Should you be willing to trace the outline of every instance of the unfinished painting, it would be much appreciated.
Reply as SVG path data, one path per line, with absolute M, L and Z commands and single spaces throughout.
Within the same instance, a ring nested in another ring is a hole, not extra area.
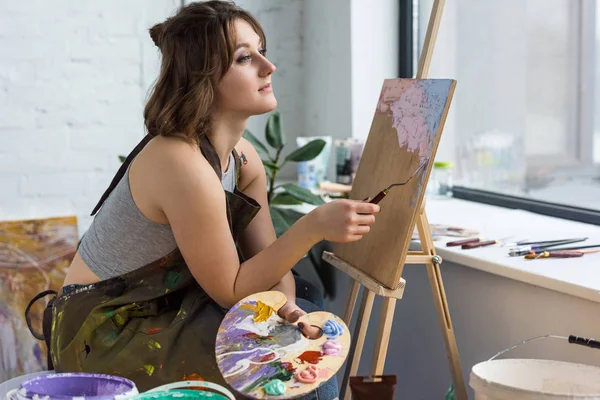
M 374 198 L 376 194 L 394 184 L 400 184 L 391 189 L 379 204 L 382 208 L 369 232 L 361 241 L 335 245 L 334 254 L 391 289 L 395 289 L 400 282 L 402 265 L 410 243 L 418 212 L 423 200 L 423 196 L 453 94 L 456 82 L 448 79 L 386 79 L 383 84 L 369 133 L 349 198 L 356 199 Z
M 305 315 L 298 321 L 321 328 L 323 335 L 317 339 L 309 339 L 304 336 L 296 324 L 288 323 L 278 316 L 277 311 L 287 300 L 282 292 L 271 291 L 256 294 L 248 297 L 237 304 L 228 312 L 221 325 L 217 336 L 216 353 L 218 366 L 226 382 L 243 395 L 254 399 L 273 398 L 295 398 L 312 391 L 332 377 L 345 362 L 350 344 L 350 336 L 347 328 L 341 319 L 329 312 L 316 312 Z
M 34 338 L 29 331 L 24 316 L 25 310 L 30 300 L 40 292 L 51 289 L 58 290 L 62 285 L 66 272 L 75 253 L 78 239 L 76 217 L 56 218 L 0 222 L 0 382 L 25 374 L 47 369 L 46 358 L 46 347 L 44 343 Z M 41 300 L 32 308 L 31 315 L 33 326 L 38 332 L 42 332 L 41 323 L 45 302 Z

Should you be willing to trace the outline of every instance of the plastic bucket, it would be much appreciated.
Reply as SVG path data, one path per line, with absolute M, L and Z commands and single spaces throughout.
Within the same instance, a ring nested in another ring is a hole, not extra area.
M 4 382 L 0 383 L 0 400 L 5 400 L 7 393 L 14 389 L 20 388 L 21 383 L 27 380 L 37 377 L 47 375 L 54 374 L 54 371 L 39 371 L 41 372 L 36 372 L 23 375 L 10 379 Z
M 169 391 L 159 391 L 140 394 L 131 400 L 203 400 L 207 399 L 214 400 L 228 400 L 228 397 L 212 392 L 189 390 L 173 390 Z
M 27 380 L 21 383 L 19 389 L 14 389 L 7 393 L 5 400 L 111 400 L 134 396 L 138 394 L 138 390 L 133 382 L 125 378 L 114 376 L 98 374 L 76 373 L 62 373 L 42 376 Z
M 473 367 L 470 376 L 470 385 L 475 393 L 475 400 L 509 400 L 568 399 L 600 399 L 600 368 L 594 366 L 557 361 L 532 359 L 503 359 L 481 362 Z
M 182 381 L 164 385 L 138 395 L 128 400 L 203 400 L 207 399 L 214 400 L 236 400 L 233 394 L 227 389 L 217 384 L 203 381 Z M 201 388 L 205 390 L 189 390 L 192 388 Z

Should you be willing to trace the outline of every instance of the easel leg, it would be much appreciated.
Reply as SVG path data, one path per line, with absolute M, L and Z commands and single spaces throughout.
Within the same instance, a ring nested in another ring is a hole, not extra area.
M 343 400 L 351 400 L 351 395 L 349 385 L 349 380 L 350 376 L 356 376 L 358 369 L 366 334 L 374 300 L 375 293 L 367 289 L 365 289 L 360 308 L 355 329 L 353 334 L 352 341 L 348 356 L 350 363 L 346 368 L 341 388 L 343 396 L 340 398 Z
M 360 284 L 358 281 L 354 281 L 351 293 L 350 294 L 347 307 L 344 318 L 344 322 L 346 326 L 350 326 L 351 321 L 359 291 L 360 291 Z
M 452 325 L 445 292 L 442 279 L 440 267 L 438 263 L 427 263 L 426 265 L 434 302 L 438 315 L 440 324 L 446 347 L 447 357 L 450 363 L 450 370 L 457 400 L 468 400 L 466 389 L 463 376 L 455 337 Z M 423 207 L 419 214 L 417 225 L 422 246 L 423 252 L 435 256 L 435 251 L 429 225 L 424 207 Z
M 457 400 L 468 400 L 461 368 L 456 341 L 448 309 L 441 276 L 441 272 L 438 264 L 429 264 L 427 268 L 435 304 L 438 314 L 446 346 L 447 357 L 451 365 L 451 373 Z
M 371 376 L 381 375 L 383 374 L 392 325 L 396 303 L 396 298 L 386 297 L 383 298 L 379 324 L 371 367 Z

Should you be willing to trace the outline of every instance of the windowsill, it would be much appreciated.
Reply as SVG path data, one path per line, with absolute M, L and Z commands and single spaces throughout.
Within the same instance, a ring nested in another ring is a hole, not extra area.
M 600 303 L 600 253 L 586 254 L 580 258 L 527 260 L 522 257 L 508 257 L 508 247 L 504 247 L 500 244 L 471 250 L 463 250 L 458 247 L 445 247 L 447 242 L 462 238 L 444 238 L 434 241 L 436 251 L 444 260 L 515 280 Z M 600 244 L 600 227 L 598 226 L 545 216 L 521 210 L 515 210 L 457 199 L 439 200 L 428 199 L 426 208 L 430 224 L 444 224 L 478 230 L 483 239 L 500 239 L 512 236 L 509 241 L 528 240 L 545 240 L 576 237 L 586 237 L 590 238 L 582 244 Z

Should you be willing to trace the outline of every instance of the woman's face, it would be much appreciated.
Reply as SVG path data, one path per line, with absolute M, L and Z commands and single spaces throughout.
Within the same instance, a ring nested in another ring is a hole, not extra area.
M 271 85 L 271 75 L 277 68 L 265 57 L 266 52 L 257 33 L 246 21 L 239 19 L 235 22 L 236 38 L 236 46 L 233 63 L 221 81 L 217 91 L 217 108 L 219 112 L 239 114 L 243 117 L 267 113 L 275 109 L 277 104 Z

